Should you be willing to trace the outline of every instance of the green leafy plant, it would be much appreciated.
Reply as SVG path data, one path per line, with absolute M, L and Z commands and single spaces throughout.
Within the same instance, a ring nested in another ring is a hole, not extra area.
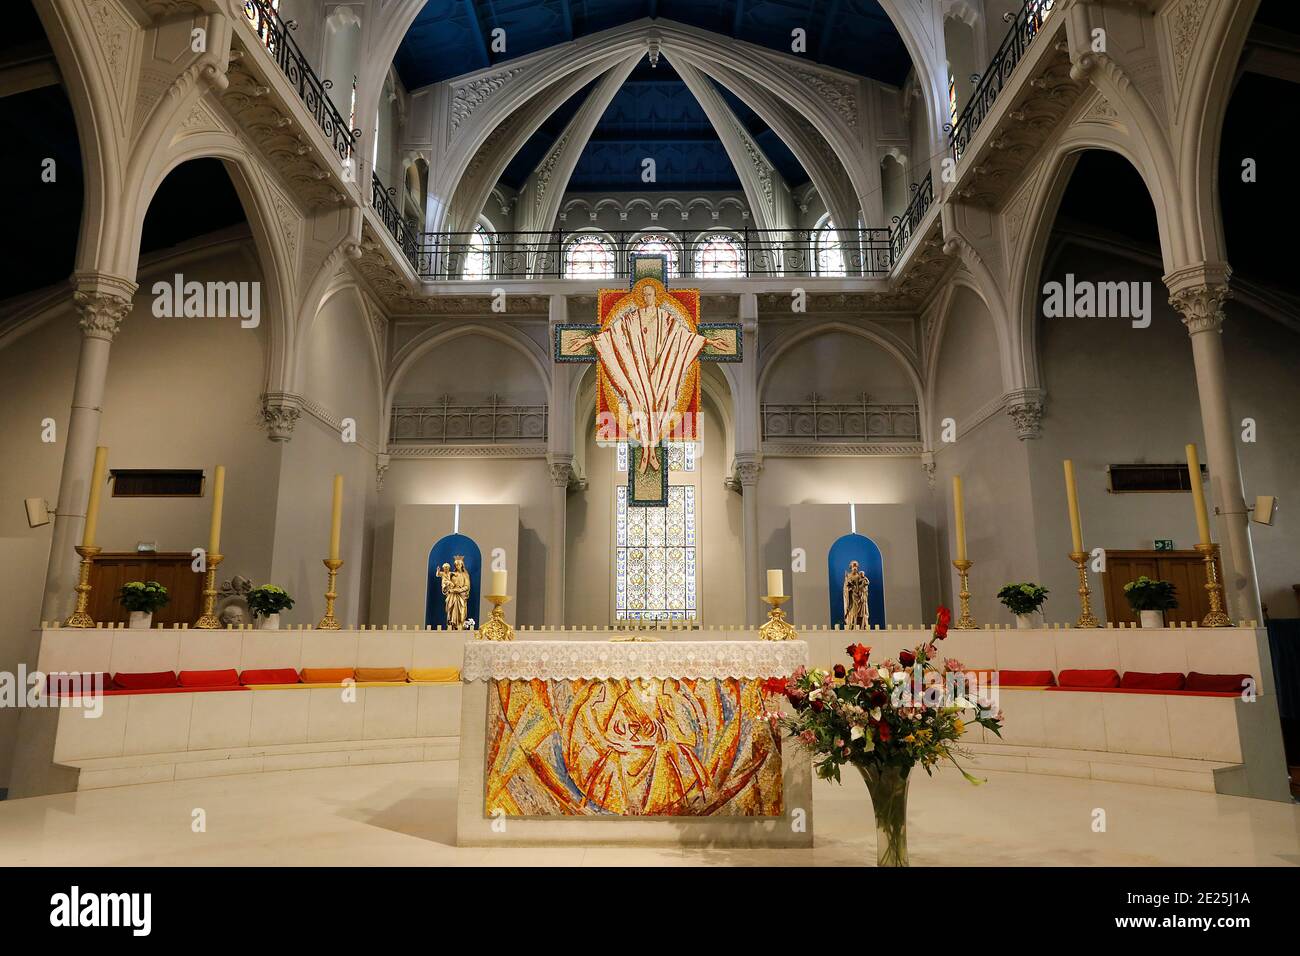
M 1175 585 L 1169 581 L 1155 580 L 1144 575 L 1123 585 L 1124 595 L 1134 611 L 1152 610 L 1163 611 L 1175 609 L 1178 605 Z
M 157 581 L 134 581 L 125 583 L 120 589 L 118 600 L 127 611 L 152 613 L 168 604 L 170 599 L 167 589 Z
M 1004 585 L 997 594 L 998 600 L 1015 615 L 1031 614 L 1040 610 L 1046 599 L 1049 592 L 1046 588 L 1034 583 L 1015 583 Z
M 257 617 L 266 617 L 294 607 L 294 599 L 284 590 L 276 586 L 267 584 L 253 589 L 249 591 L 246 598 L 250 611 Z

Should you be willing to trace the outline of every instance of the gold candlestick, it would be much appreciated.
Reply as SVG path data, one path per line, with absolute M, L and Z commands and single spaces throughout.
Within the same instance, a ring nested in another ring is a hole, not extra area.
M 1070 552 L 1069 557 L 1076 566 L 1079 578 L 1079 585 L 1078 592 L 1081 604 L 1081 611 L 1075 626 L 1082 628 L 1096 628 L 1101 626 L 1098 620 L 1093 613 L 1090 604 L 1090 590 L 1087 579 L 1086 564 L 1087 552 Z
M 759 628 L 759 637 L 763 640 L 776 641 L 797 640 L 797 633 L 793 627 L 785 618 L 780 606 L 791 598 L 787 595 L 769 595 L 761 597 L 763 601 L 770 605 L 770 609 L 767 622 Z
M 973 562 L 967 559 L 957 559 L 952 562 L 954 567 L 958 570 L 961 586 L 959 594 L 960 604 L 960 614 L 958 620 L 952 627 L 956 629 L 975 629 L 977 626 L 970 612 L 969 570 L 973 566 Z
M 80 628 L 92 628 L 96 624 L 87 612 L 91 590 L 90 577 L 94 559 L 102 550 L 97 546 L 76 546 L 75 550 L 82 558 L 79 571 L 79 582 L 75 589 L 77 594 L 75 610 L 65 623 L 65 627 Z
M 485 597 L 494 604 L 489 620 L 478 629 L 477 639 L 495 641 L 512 641 L 514 636 L 514 630 L 505 619 L 502 607 L 511 599 L 506 595 L 489 594 Z
M 215 616 L 214 609 L 217 590 L 215 581 L 217 568 L 223 559 L 222 555 L 209 553 L 206 557 L 206 571 L 204 591 L 204 609 L 202 614 L 193 626 L 198 629 L 217 629 L 221 627 L 219 619 Z
M 1207 580 L 1204 586 L 1209 595 L 1210 609 L 1201 624 L 1207 627 L 1231 627 L 1231 621 L 1224 609 L 1224 598 L 1222 585 L 1219 579 L 1217 559 L 1219 548 L 1218 544 L 1195 544 L 1195 549 L 1203 555 Z
M 328 579 L 327 590 L 325 594 L 326 604 L 325 615 L 317 625 L 317 629 L 332 630 L 340 630 L 340 625 L 334 614 L 334 607 L 337 596 L 336 587 L 336 581 L 337 573 L 344 563 L 341 559 L 333 558 L 323 559 L 323 563 L 328 570 Z

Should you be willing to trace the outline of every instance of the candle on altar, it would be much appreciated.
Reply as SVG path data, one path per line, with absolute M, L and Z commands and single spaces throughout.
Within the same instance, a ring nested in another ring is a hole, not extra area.
M 767 596 L 771 597 L 784 596 L 783 571 L 780 569 L 769 569 L 767 572 Z
M 503 570 L 494 570 L 492 573 L 492 589 L 490 593 L 494 595 L 503 596 L 507 594 L 507 571 Z
M 1081 524 L 1074 468 L 1072 460 L 1066 458 L 1064 465 L 1068 506 L 1072 540 L 1072 553 L 1083 553 L 1083 542 L 1081 530 Z
M 1186 455 L 1188 463 L 1189 479 L 1194 502 L 1199 539 L 1202 545 L 1208 545 L 1212 544 L 1208 512 L 1202 485 L 1199 459 L 1196 444 L 1186 444 Z
M 967 559 L 966 529 L 965 525 L 964 504 L 961 478 L 958 474 L 953 476 L 953 493 L 956 543 L 957 547 L 957 559 L 963 561 Z
M 333 484 L 333 491 L 331 525 L 330 549 L 329 556 L 331 560 L 339 560 L 340 556 L 342 498 L 343 478 L 341 474 L 335 474 Z
M 106 468 L 107 448 L 102 445 L 96 448 L 84 526 L 82 544 L 83 548 L 93 548 L 95 543 L 101 495 Z
M 211 518 L 208 551 L 209 555 L 221 554 L 220 547 L 221 528 L 224 498 L 225 466 L 219 465 L 215 468 Z

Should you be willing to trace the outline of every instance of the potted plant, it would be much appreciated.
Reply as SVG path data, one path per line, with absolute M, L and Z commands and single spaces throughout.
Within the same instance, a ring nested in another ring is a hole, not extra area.
M 1144 575 L 1125 584 L 1123 588 L 1126 597 L 1132 609 L 1138 613 L 1142 628 L 1160 628 L 1164 626 L 1164 612 L 1178 607 L 1175 584 L 1167 581 L 1155 580 Z
M 1026 629 L 1034 627 L 1033 615 L 1040 611 L 1049 592 L 1046 588 L 1034 583 L 1014 583 L 1003 586 L 997 594 L 998 600 L 1015 615 L 1018 628 Z
M 118 601 L 129 611 L 129 628 L 134 629 L 148 629 L 151 625 L 153 612 L 167 605 L 170 599 L 167 589 L 157 581 L 132 581 L 124 584 L 119 591 Z
M 293 609 L 294 601 L 288 593 L 280 587 L 268 584 L 260 586 L 249 591 L 246 598 L 250 610 L 255 618 L 265 618 L 261 623 L 261 629 L 279 629 L 279 615 L 281 611 Z
M 869 664 L 870 648 L 858 643 L 846 648 L 851 664 L 835 666 L 832 671 L 798 669 L 788 678 L 770 678 L 762 685 L 766 695 L 783 695 L 793 709 L 793 716 L 772 711 L 767 715 L 774 727 L 782 727 L 811 753 L 817 777 L 841 782 L 841 767 L 848 763 L 860 772 L 871 796 L 877 831 L 877 861 L 880 866 L 908 866 L 906 839 L 906 801 L 910 772 L 919 762 L 929 775 L 940 760 L 950 760 L 971 783 L 982 783 L 955 763 L 967 722 L 975 722 L 999 735 L 1002 717 L 993 700 L 972 700 L 966 693 L 963 665 L 954 660 L 937 658 L 937 642 L 946 638 L 951 612 L 941 606 L 929 641 L 877 666 Z

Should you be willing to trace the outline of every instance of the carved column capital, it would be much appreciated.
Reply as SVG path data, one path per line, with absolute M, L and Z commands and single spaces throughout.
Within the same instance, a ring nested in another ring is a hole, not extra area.
M 122 322 L 131 309 L 132 303 L 131 299 L 108 293 L 95 291 L 76 291 L 73 297 L 79 316 L 79 324 L 85 336 L 111 342 L 120 330 Z
M 921 466 L 929 487 L 934 489 L 936 478 L 936 464 L 933 452 L 924 452 L 921 457 Z
M 1232 294 L 1227 283 L 1183 287 L 1171 293 L 1168 303 L 1180 313 L 1183 324 L 1191 335 L 1203 332 L 1221 332 L 1225 316 L 1222 305 Z
M 574 466 L 572 456 L 554 455 L 548 457 L 548 466 L 553 487 L 559 488 L 585 490 L 585 481 L 580 479 Z
M 293 393 L 281 392 L 272 392 L 262 395 L 261 419 L 270 440 L 278 442 L 288 441 L 301 414 L 301 397 Z
M 756 458 L 736 458 L 733 463 L 733 473 L 735 478 L 739 483 L 742 489 L 756 486 L 762 469 L 762 462 Z
M 1006 395 L 1004 407 L 1016 430 L 1018 439 L 1022 440 L 1037 439 L 1041 437 L 1041 426 L 1044 409 L 1044 393 L 1038 389 L 1020 389 Z
M 390 466 L 390 455 L 381 453 L 376 455 L 376 491 L 382 491 L 383 484 Z

